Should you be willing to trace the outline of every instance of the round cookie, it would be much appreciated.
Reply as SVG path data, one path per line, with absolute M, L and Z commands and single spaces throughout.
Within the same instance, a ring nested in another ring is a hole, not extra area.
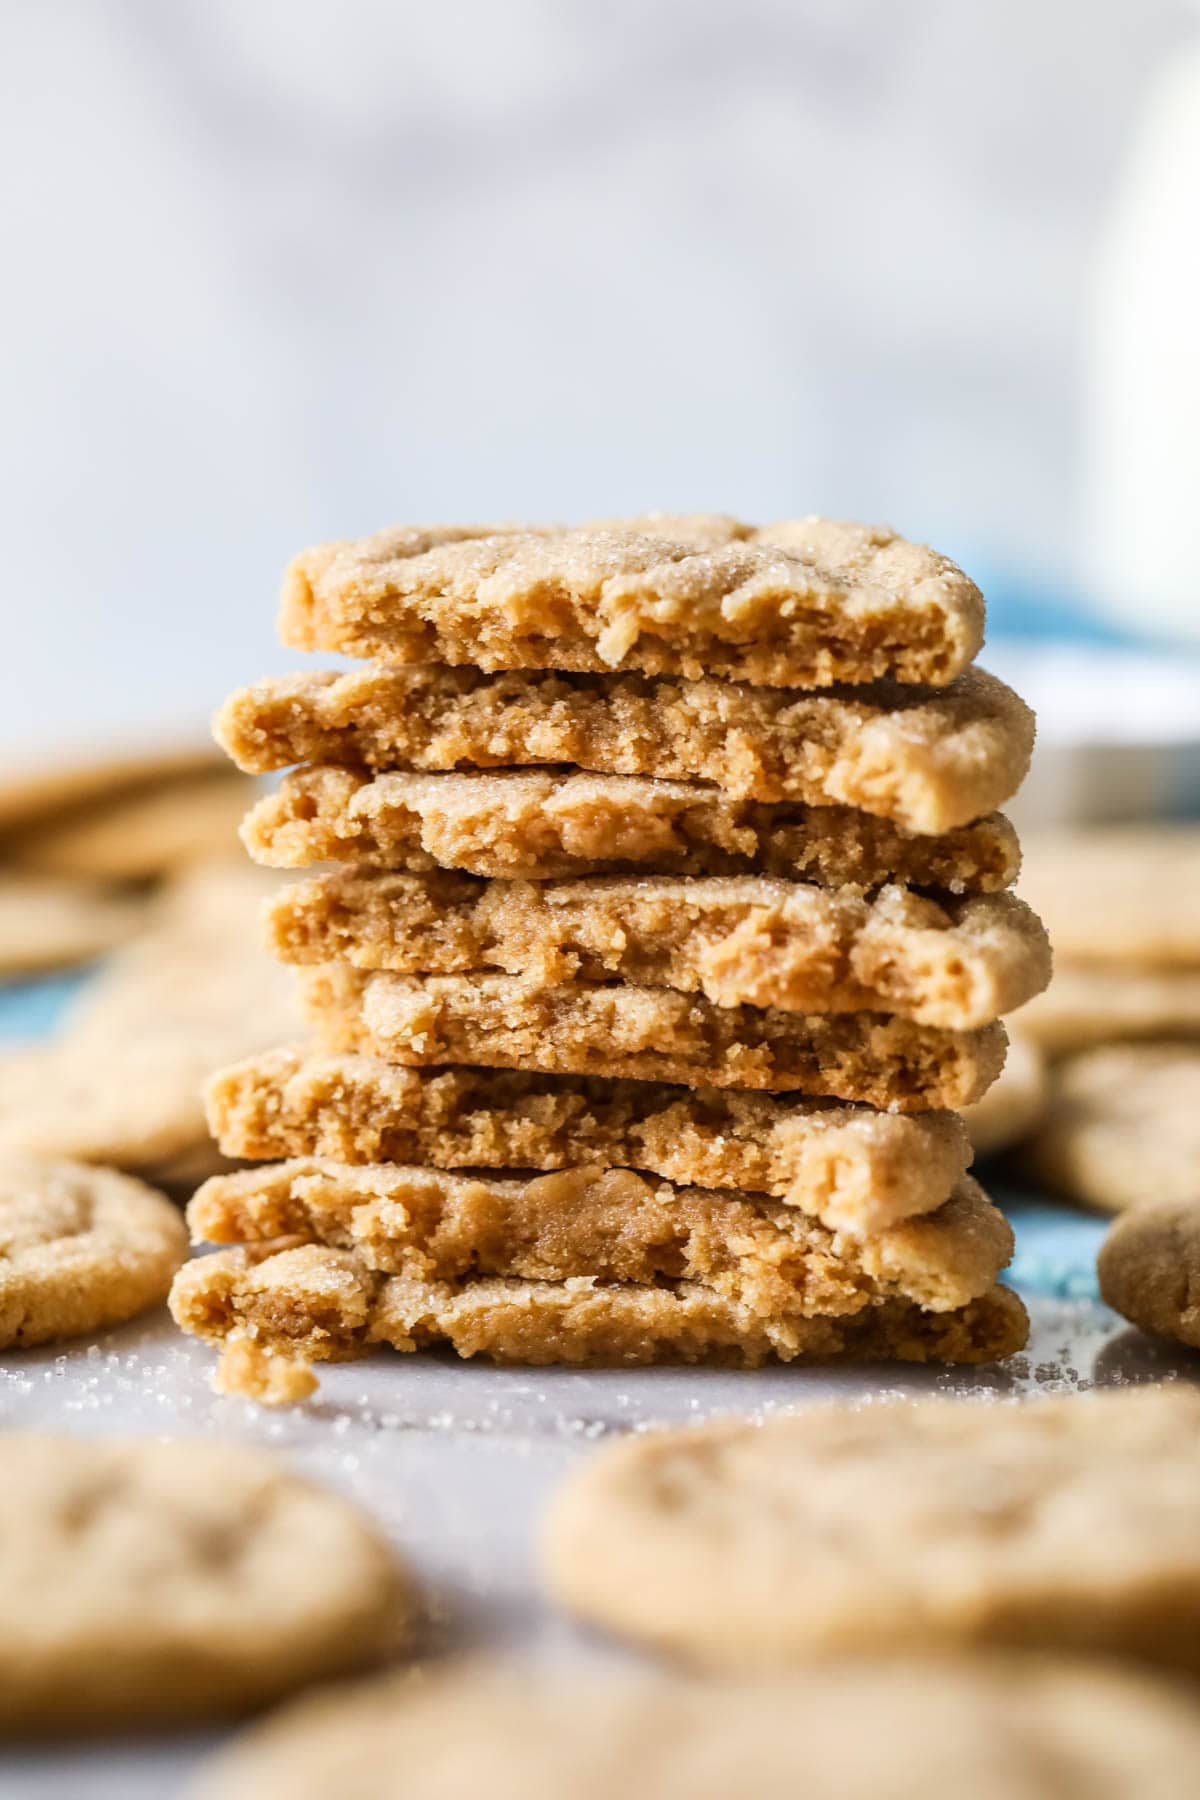
M 1043 920 L 1060 958 L 1108 965 L 1122 963 L 1161 968 L 1188 968 L 1200 963 L 1200 827 L 1159 823 L 1129 826 L 1098 826 L 1023 834 L 1020 892 Z
M 601 1454 L 566 1487 L 551 1510 L 544 1550 L 545 1577 L 555 1598 L 585 1619 L 704 1665 L 757 1668 L 791 1664 L 839 1652 L 906 1652 L 972 1644 L 1104 1651 L 1200 1670 L 1200 1391 L 1163 1387 L 1006 1406 L 935 1401 L 850 1408 L 818 1406 L 759 1426 L 739 1420 L 628 1440 Z
M 0 978 L 83 962 L 103 954 L 134 934 L 144 920 L 148 906 L 144 898 L 91 882 L 20 873 L 6 873 L 0 880 Z
M 1035 1180 L 1071 1199 L 1114 1211 L 1158 1201 L 1200 1202 L 1200 1044 L 1164 1042 L 1105 1046 L 1070 1058 L 1055 1069 L 1049 1104 L 1042 1121 L 1023 1152 L 1023 1163 Z
M 1047 1095 L 1047 1080 L 1044 1058 L 1034 1043 L 1010 1028 L 1008 1053 L 1001 1074 L 979 1101 L 962 1110 L 972 1144 L 977 1155 L 997 1154 L 1026 1136 L 1041 1116 Z
M 1129 1211 L 1112 1226 L 1100 1250 L 1097 1265 L 1101 1295 L 1109 1306 L 1150 1334 L 1200 1350 L 1200 1163 L 1196 1164 L 1194 1199 L 1152 1202 Z
M 0 1157 L 0 1347 L 25 1347 L 107 1328 L 130 1318 L 165 1299 L 173 1276 L 188 1254 L 187 1231 L 180 1212 L 166 1198 L 140 1182 L 105 1169 L 64 1162 L 44 1162 L 18 1157 Z
M 261 1451 L 227 1443 L 94 1440 L 17 1434 L 0 1439 L 0 1583 L 5 1620 L 0 1645 L 0 1731 L 8 1734 L 142 1724 L 241 1713 L 311 1681 L 367 1666 L 392 1647 L 411 1608 L 407 1579 L 371 1522 L 340 1498 L 297 1477 Z
M 951 1663 L 833 1664 L 806 1673 L 802 1682 L 704 1685 L 642 1672 L 599 1680 L 542 1679 L 471 1665 L 433 1674 L 419 1685 L 390 1681 L 299 1702 L 216 1758 L 190 1790 L 190 1800 L 323 1800 L 352 1794 L 356 1800 L 461 1800 L 470 1794 L 505 1800 L 556 1795 L 578 1800 L 728 1800 L 736 1794 L 765 1800 L 911 1800 L 914 1795 L 968 1794 L 975 1800 L 1119 1800 L 1182 1800 L 1191 1793 L 1200 1742 L 1200 1716 L 1190 1699 L 1165 1684 L 1114 1670 L 1032 1660 L 1018 1665 L 978 1658 Z

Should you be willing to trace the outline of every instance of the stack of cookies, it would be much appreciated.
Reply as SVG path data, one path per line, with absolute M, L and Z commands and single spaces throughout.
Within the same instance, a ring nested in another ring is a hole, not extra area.
M 838 1357 L 988 1362 L 1022 1345 L 1025 1314 L 997 1277 L 1011 1252 L 1010 1228 L 966 1172 L 971 1150 L 957 1110 L 979 1099 L 1004 1062 L 1003 1015 L 1046 985 L 1050 955 L 1039 920 L 1012 894 L 1018 843 L 999 807 L 1021 782 L 1032 746 L 1033 718 L 1015 694 L 971 664 L 982 638 L 982 596 L 952 562 L 888 532 L 814 518 L 758 530 L 721 517 L 649 517 L 579 528 L 407 528 L 303 553 L 288 573 L 281 624 L 285 643 L 368 659 L 361 670 L 272 679 L 234 695 L 218 717 L 218 738 L 244 771 L 298 768 L 250 814 L 242 834 L 255 859 L 275 868 L 335 865 L 286 889 L 267 909 L 275 954 L 299 966 L 316 1043 L 252 1058 L 214 1079 L 209 1114 L 225 1153 L 270 1164 L 211 1181 L 192 1201 L 193 1234 L 224 1247 L 178 1277 L 172 1307 L 189 1332 L 307 1358 L 348 1356 L 378 1342 L 532 1363 Z

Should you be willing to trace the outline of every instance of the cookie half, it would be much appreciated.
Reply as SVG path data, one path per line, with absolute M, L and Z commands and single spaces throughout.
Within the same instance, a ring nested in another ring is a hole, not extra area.
M 765 686 L 819 687 L 884 679 L 944 687 L 972 661 L 982 642 L 985 606 L 977 588 L 952 561 L 889 530 L 812 517 L 757 529 L 720 516 L 653 515 L 580 527 L 399 527 L 360 541 L 320 545 L 296 557 L 285 578 L 279 631 L 285 644 L 404 664 L 470 664 L 486 670 L 538 668 L 726 677 Z
M 949 688 L 931 691 L 894 686 L 821 694 L 749 687 L 725 681 L 524 672 L 493 674 L 470 668 L 370 666 L 348 672 L 308 672 L 259 682 L 232 695 L 216 716 L 215 735 L 241 769 L 262 773 L 299 764 L 342 764 L 373 770 L 457 771 L 565 764 L 596 772 L 706 782 L 744 799 L 851 807 L 894 820 L 915 833 L 944 833 L 1003 806 L 1026 774 L 1033 741 L 1033 715 L 1014 692 L 982 670 L 969 668 Z
M 411 1066 L 457 1063 L 670 1082 L 682 1085 L 788 1091 L 913 1111 L 966 1105 L 980 1096 L 1002 1067 L 1006 1038 L 999 1022 L 975 1031 L 950 1031 L 876 1013 L 798 1014 L 757 1007 L 721 1008 L 702 998 L 644 986 L 565 983 L 551 989 L 532 989 L 518 977 L 489 975 L 414 978 L 367 972 L 336 964 L 302 971 L 300 995 L 325 1048 L 366 1053 Z
M 538 880 L 619 872 L 704 875 L 763 874 L 783 879 L 874 888 L 888 881 L 961 893 L 1008 885 L 1017 866 L 1016 834 L 1002 815 L 991 815 L 939 837 L 923 837 L 856 809 L 744 801 L 715 788 L 651 778 L 562 771 L 470 774 L 368 774 L 344 768 L 317 765 L 294 772 L 250 811 L 242 827 L 242 838 L 253 859 L 272 868 L 296 868 L 332 860 L 418 873 L 441 867 L 493 878 Z
M 956 1112 L 897 1114 L 829 1102 L 731 1090 L 689 1089 L 667 1084 L 461 1067 L 405 1068 L 371 1057 L 286 1047 L 235 1064 L 211 1078 L 207 1094 L 210 1125 L 229 1156 L 268 1160 L 312 1155 L 348 1164 L 395 1162 L 443 1168 L 554 1170 L 581 1164 L 641 1169 L 684 1185 L 759 1191 L 801 1208 L 837 1232 L 864 1237 L 941 1205 L 965 1171 L 971 1155 L 965 1127 Z
M 365 970 L 449 974 L 499 969 L 549 987 L 571 980 L 628 982 L 704 995 L 718 1007 L 746 1005 L 799 1012 L 885 1011 L 920 1023 L 962 1029 L 981 1026 L 1024 1003 L 1050 980 L 1050 950 L 1039 920 L 1015 895 L 999 894 L 939 902 L 890 886 L 868 899 L 856 893 L 759 878 L 621 878 L 560 883 L 485 883 L 464 875 L 371 875 L 341 871 L 287 887 L 267 908 L 268 947 L 283 961 L 304 964 L 344 961 Z
M 452 1347 L 459 1355 L 521 1365 L 633 1366 L 661 1363 L 721 1363 L 751 1368 L 774 1359 L 990 1363 L 1011 1354 L 1027 1341 L 1027 1320 L 1019 1299 L 1008 1288 L 994 1287 L 959 1309 L 933 1313 L 908 1300 L 884 1300 L 851 1314 L 766 1318 L 700 1282 L 680 1280 L 654 1285 L 581 1278 L 559 1281 L 482 1277 L 455 1282 L 377 1274 L 354 1252 L 306 1244 L 276 1249 L 268 1245 L 217 1251 L 185 1265 L 173 1284 L 170 1306 L 181 1329 L 219 1344 L 248 1337 L 268 1352 L 312 1361 L 359 1357 L 377 1343 L 405 1351 Z
M 197 1192 L 188 1209 L 188 1224 L 196 1241 L 261 1246 L 285 1239 L 356 1251 L 371 1271 L 454 1283 L 477 1275 L 563 1282 L 586 1276 L 605 1282 L 697 1281 L 760 1316 L 856 1313 L 882 1296 L 912 1299 L 933 1311 L 950 1311 L 985 1293 L 1012 1254 L 1012 1229 L 976 1183 L 965 1177 L 937 1211 L 896 1225 L 865 1241 L 845 1240 L 803 1212 L 761 1195 L 680 1186 L 625 1170 L 579 1166 L 540 1176 L 460 1175 L 390 1164 L 353 1167 L 316 1159 L 298 1159 L 212 1179 Z

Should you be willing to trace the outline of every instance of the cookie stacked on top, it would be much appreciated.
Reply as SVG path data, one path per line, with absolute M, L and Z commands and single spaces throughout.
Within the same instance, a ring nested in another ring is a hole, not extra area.
M 723 517 L 652 517 L 577 528 L 407 528 L 303 553 L 288 572 L 281 621 L 286 644 L 369 659 L 362 670 L 271 679 L 232 696 L 217 733 L 238 766 L 257 773 L 300 765 L 251 814 L 242 833 L 255 859 L 277 868 L 334 865 L 286 889 L 269 907 L 269 939 L 281 959 L 299 965 L 316 1042 L 254 1058 L 218 1075 L 209 1093 L 212 1125 L 229 1156 L 277 1161 L 206 1184 L 190 1209 L 196 1236 L 230 1247 L 192 1263 L 177 1279 L 172 1307 L 188 1331 L 315 1358 L 443 1344 L 505 1360 L 618 1363 L 847 1357 L 986 1362 L 1022 1345 L 1025 1314 L 996 1277 L 1011 1252 L 1010 1228 L 966 1172 L 971 1152 L 956 1110 L 980 1097 L 1004 1061 L 1003 1015 L 1046 985 L 1050 957 L 1040 922 L 1009 890 L 1019 863 L 1014 830 L 997 810 L 1022 780 L 1032 746 L 1033 718 L 1012 691 L 970 665 L 982 639 L 982 596 L 953 563 L 890 532 L 814 518 L 758 530 Z

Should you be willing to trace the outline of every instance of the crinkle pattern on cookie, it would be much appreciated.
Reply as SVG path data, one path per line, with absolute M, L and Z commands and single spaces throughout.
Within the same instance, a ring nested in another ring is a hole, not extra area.
M 0 1157 L 0 1346 L 19 1348 L 100 1331 L 131 1318 L 166 1298 L 172 1277 L 187 1255 L 187 1235 L 179 1210 L 162 1196 L 140 1182 L 104 1169 L 14 1157 Z
M 895 678 L 902 682 L 945 686 L 969 664 L 983 642 L 984 604 L 978 589 L 951 560 L 885 529 L 813 517 L 757 529 L 719 516 L 688 519 L 649 515 L 576 528 L 400 527 L 357 542 L 317 546 L 294 559 L 285 582 L 280 625 L 284 642 L 299 649 L 324 649 L 400 663 L 470 663 L 482 669 L 637 670 L 648 674 L 719 675 L 764 686 L 817 687 Z
M 0 1729 L 7 1734 L 167 1723 L 243 1713 L 308 1683 L 368 1666 L 398 1645 L 414 1610 L 408 1578 L 371 1522 L 340 1497 L 310 1484 L 261 1451 L 230 1443 L 9 1435 L 0 1440 L 0 1585 L 4 1598 L 4 1631 L 0 1639 Z

